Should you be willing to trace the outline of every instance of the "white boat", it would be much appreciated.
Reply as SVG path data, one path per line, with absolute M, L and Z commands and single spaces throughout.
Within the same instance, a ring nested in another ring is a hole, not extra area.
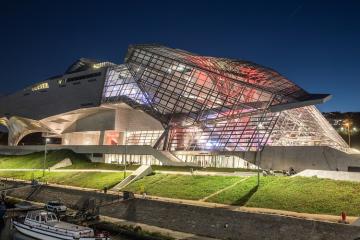
M 41 210 L 36 211 L 32 211 L 28 212 L 25 218 L 16 220 L 13 221 L 13 226 L 20 232 L 25 235 L 41 240 L 110 240 L 110 238 L 106 236 L 101 235 L 95 236 L 93 229 L 65 222 L 59 221 L 54 213 Z

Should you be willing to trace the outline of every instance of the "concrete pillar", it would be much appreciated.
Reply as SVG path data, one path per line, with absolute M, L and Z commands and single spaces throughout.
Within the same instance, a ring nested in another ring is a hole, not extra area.
M 100 145 L 104 145 L 105 141 L 104 143 L 105 140 L 104 139 L 105 131 L 100 131 L 99 142 L 98 144 Z

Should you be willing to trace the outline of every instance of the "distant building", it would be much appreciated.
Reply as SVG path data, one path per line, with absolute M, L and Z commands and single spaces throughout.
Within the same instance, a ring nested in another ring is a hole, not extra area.
M 137 147 L 139 154 L 132 154 L 132 161 L 139 163 L 151 158 L 152 163 L 165 164 L 179 161 L 203 166 L 242 167 L 245 160 L 255 163 L 254 154 L 257 150 L 263 150 L 263 159 L 269 154 L 280 154 L 290 147 L 322 147 L 345 153 L 349 150 L 347 145 L 314 105 L 322 103 L 331 97 L 327 94 L 310 94 L 277 72 L 273 70 L 248 61 L 201 56 L 181 50 L 155 45 L 135 45 L 129 47 L 124 64 L 119 65 L 112 63 L 86 59 L 80 59 L 70 66 L 63 75 L 57 76 L 38 83 L 12 94 L 0 98 L 0 115 L 3 123 L 9 130 L 8 144 L 15 147 L 25 135 L 36 132 L 42 132 L 44 136 L 60 138 L 63 146 L 95 146 L 112 145 Z M 92 154 L 102 158 L 106 162 L 123 162 L 126 149 L 118 147 L 112 149 L 108 147 L 100 154 L 89 149 Z M 273 158 L 260 163 L 266 167 L 283 168 L 297 165 Z M 160 151 L 170 162 L 164 162 L 152 154 L 141 150 L 141 146 L 151 147 L 154 151 Z

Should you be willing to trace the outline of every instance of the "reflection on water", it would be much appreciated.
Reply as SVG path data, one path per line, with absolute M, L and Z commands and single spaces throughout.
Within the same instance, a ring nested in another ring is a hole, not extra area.
M 15 230 L 14 230 L 11 236 L 10 235 L 8 239 L 15 240 L 34 240 L 33 238 L 26 236 L 20 233 Z
M 5 221 L 1 220 L 0 221 L 0 239 L 3 240 L 34 240 L 33 238 L 23 235 L 15 230 L 16 229 L 10 229 L 10 224 L 11 226 L 10 220 Z

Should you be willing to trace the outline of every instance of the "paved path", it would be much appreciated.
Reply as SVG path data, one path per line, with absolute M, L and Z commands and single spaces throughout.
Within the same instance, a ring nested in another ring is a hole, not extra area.
M 123 173 L 125 171 L 123 170 L 115 170 L 97 169 L 55 169 L 48 171 L 50 170 L 46 169 L 46 172 L 119 172 Z M 43 169 L 0 169 L 0 173 L 2 171 L 43 171 Z M 126 170 L 126 172 L 133 172 L 133 170 Z
M 155 173 L 167 174 L 186 175 L 210 176 L 238 176 L 245 177 L 254 176 L 258 173 L 254 172 L 223 172 L 201 171 L 194 171 L 193 174 L 191 172 L 181 171 L 168 171 L 156 170 Z M 50 172 L 110 172 L 117 172 L 122 173 L 125 171 L 123 170 L 117 170 L 97 169 L 53 169 L 55 170 L 50 170 Z M 0 169 L 0 173 L 2 171 L 41 171 L 44 169 Z M 126 170 L 126 172 L 134 172 L 134 170 Z M 48 169 L 45 171 L 49 171 Z
M 194 171 L 193 173 L 184 171 L 169 171 L 155 170 L 156 173 L 169 174 L 189 175 L 208 176 L 238 176 L 245 177 L 254 176 L 258 174 L 255 172 L 226 172 L 200 171 Z
M 204 202 L 208 199 L 216 195 L 220 194 L 220 193 L 229 189 L 235 186 L 239 183 L 246 180 L 248 178 L 244 178 L 242 179 L 241 179 L 233 184 L 228 186 L 213 193 L 209 195 L 204 198 L 199 200 L 200 202 Z

